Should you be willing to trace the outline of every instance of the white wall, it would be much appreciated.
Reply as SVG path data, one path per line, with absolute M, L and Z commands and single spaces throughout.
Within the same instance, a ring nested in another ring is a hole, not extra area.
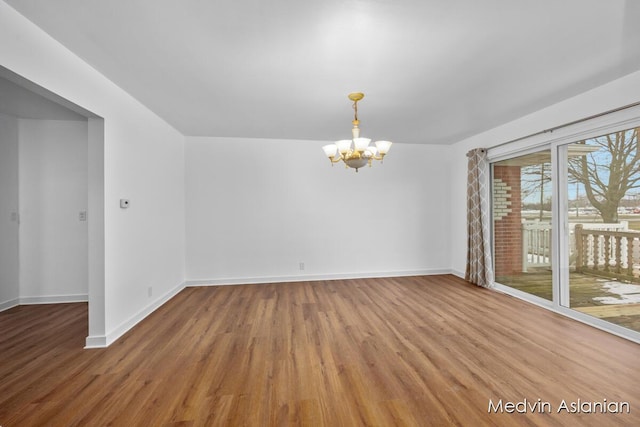
M 446 178 L 448 171 L 448 147 L 395 144 L 383 163 L 356 172 L 341 165 L 331 166 L 320 147 L 327 142 L 220 138 L 186 138 L 187 280 L 191 283 L 238 283 L 286 280 L 448 272 L 449 262 L 449 187 Z M 300 270 L 299 262 L 304 262 L 304 270 Z
M 19 168 L 20 186 L 20 301 L 25 303 L 86 301 L 88 292 L 87 222 L 78 220 L 80 211 L 87 211 L 88 181 L 87 172 L 88 126 L 86 121 L 23 120 L 20 123 L 19 139 L 20 143 Z
M 164 121 L 17 12 L 0 0 L 0 65 L 90 111 L 104 119 L 104 149 L 95 154 L 104 160 L 104 218 L 95 219 L 104 222 L 104 296 L 93 299 L 90 292 L 89 327 L 88 346 L 107 345 L 184 286 L 184 137 Z M 130 198 L 131 206 L 127 211 L 119 208 L 119 198 Z M 88 171 L 92 178 L 95 174 L 94 167 Z M 89 222 L 93 214 L 89 211 Z M 94 281 L 99 280 L 90 273 Z
M 451 147 L 451 160 L 450 179 L 452 191 L 451 204 L 451 267 L 455 274 L 464 275 L 466 260 L 466 174 L 467 164 L 466 151 L 479 147 L 490 148 L 506 142 L 587 117 L 640 101 L 638 88 L 640 88 L 640 71 L 614 81 L 504 125 L 466 139 Z M 534 137 L 500 148 L 504 151 L 532 147 L 552 137 L 548 134 Z
M 18 185 L 19 181 L 18 163 L 19 153 L 19 128 L 18 119 L 0 114 L 0 311 L 9 308 L 18 304 L 19 292 L 18 223 L 17 218 L 19 199 Z

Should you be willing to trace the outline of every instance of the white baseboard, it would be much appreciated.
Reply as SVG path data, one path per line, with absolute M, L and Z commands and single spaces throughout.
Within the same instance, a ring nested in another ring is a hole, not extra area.
M 103 348 L 108 346 L 119 338 L 131 329 L 137 324 L 184 289 L 186 284 L 183 282 L 150 304 L 109 332 L 105 335 L 95 336 L 88 336 L 85 341 L 85 348 Z
M 452 274 L 460 278 L 465 279 L 465 272 L 460 271 L 452 268 L 451 273 Z
M 102 335 L 103 336 L 87 336 L 85 340 L 85 349 L 99 348 L 103 348 L 107 347 L 106 340 L 106 336 Z
M 19 297 L 19 304 L 22 305 L 47 304 L 63 303 L 88 302 L 88 294 L 78 294 L 76 295 L 57 295 L 35 296 L 23 296 Z
M 19 305 L 19 298 L 16 298 L 11 300 L 0 302 L 0 312 L 4 311 L 17 306 Z
M 428 275 L 450 274 L 453 272 L 449 269 L 423 269 L 419 270 L 410 270 L 379 272 L 350 273 L 334 274 L 306 275 L 277 276 L 267 277 L 231 277 L 215 279 L 197 280 L 190 280 L 186 281 L 186 286 L 190 287 L 199 286 L 210 286 L 229 285 L 252 284 L 277 283 L 288 282 L 335 280 L 371 278 L 396 277 Z

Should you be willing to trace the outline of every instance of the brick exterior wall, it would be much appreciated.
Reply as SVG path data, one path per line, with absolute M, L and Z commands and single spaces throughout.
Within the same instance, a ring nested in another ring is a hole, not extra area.
M 493 172 L 493 204 L 495 276 L 513 275 L 522 273 L 522 240 L 521 207 L 521 168 L 517 166 L 502 166 L 494 165 Z

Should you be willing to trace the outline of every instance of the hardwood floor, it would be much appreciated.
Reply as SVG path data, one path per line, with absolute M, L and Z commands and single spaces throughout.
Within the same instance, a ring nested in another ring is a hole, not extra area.
M 473 286 L 453 276 L 434 276 L 187 288 L 107 349 L 83 350 L 87 327 L 87 304 L 23 306 L 0 313 L 0 426 L 141 425 L 319 426 L 556 425 L 577 426 L 640 425 L 640 346 L 502 294 Z M 556 413 L 564 398 L 570 410 L 570 402 L 628 402 L 630 413 L 614 413 Z M 490 398 L 494 404 L 527 400 L 535 408 L 524 413 L 488 413 Z M 537 412 L 534 405 L 549 401 L 550 411 Z

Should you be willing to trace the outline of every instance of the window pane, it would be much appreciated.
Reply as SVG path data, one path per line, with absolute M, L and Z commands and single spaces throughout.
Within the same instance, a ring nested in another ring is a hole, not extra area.
M 568 245 L 570 269 L 569 283 L 570 307 L 590 315 L 640 332 L 640 226 L 640 154 L 638 150 L 637 129 L 629 129 L 568 145 L 568 216 L 570 235 Z
M 493 163 L 492 168 L 492 185 L 493 193 L 492 208 L 493 216 L 495 273 L 497 282 L 548 300 L 552 301 L 551 214 L 551 158 L 549 149 L 548 150 Z

